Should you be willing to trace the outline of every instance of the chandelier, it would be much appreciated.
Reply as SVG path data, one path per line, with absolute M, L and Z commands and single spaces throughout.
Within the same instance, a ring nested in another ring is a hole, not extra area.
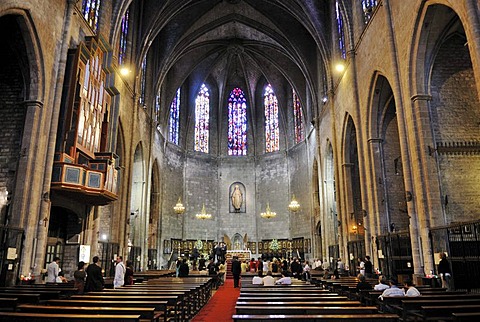
M 300 205 L 296 199 L 294 193 L 291 201 L 289 205 L 288 204 L 288 209 L 293 212 L 297 212 L 300 208 Z
M 262 218 L 264 218 L 268 219 L 272 218 L 276 216 L 276 213 L 271 211 L 269 204 L 268 202 L 266 206 L 266 211 L 261 213 L 262 214 L 260 214 Z
M 185 208 L 183 204 L 181 202 L 181 197 L 179 197 L 177 204 L 173 207 L 176 214 L 183 214 L 185 210 Z
M 196 218 L 199 219 L 203 220 L 208 219 L 209 219 L 213 216 L 211 214 L 207 214 L 206 211 L 204 203 L 201 211 L 201 212 L 196 214 Z

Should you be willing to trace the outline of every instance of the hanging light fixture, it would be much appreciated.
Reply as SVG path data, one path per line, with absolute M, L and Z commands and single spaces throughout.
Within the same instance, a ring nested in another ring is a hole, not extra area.
M 300 208 L 300 205 L 296 199 L 294 193 L 291 201 L 289 205 L 288 206 L 289 210 L 293 212 L 297 212 Z
M 268 202 L 266 206 L 266 211 L 261 213 L 262 214 L 260 214 L 262 218 L 264 218 L 268 219 L 272 218 L 276 216 L 276 213 L 271 211 L 269 204 Z
M 179 197 L 179 198 L 176 205 L 173 207 L 176 214 L 183 214 L 185 210 L 185 208 L 181 201 L 181 197 Z
M 203 220 L 208 219 L 209 219 L 213 216 L 212 215 L 207 213 L 205 207 L 204 203 L 201 211 L 201 212 L 196 214 L 196 218 L 199 219 Z

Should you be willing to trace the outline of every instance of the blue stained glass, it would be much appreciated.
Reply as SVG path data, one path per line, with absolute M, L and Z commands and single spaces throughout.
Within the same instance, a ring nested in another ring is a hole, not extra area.
M 146 80 L 146 66 L 147 64 L 146 57 L 145 57 L 142 63 L 141 68 L 141 75 L 140 88 L 140 92 L 139 103 L 143 105 L 145 104 L 145 98 Z
M 201 152 L 208 153 L 209 133 L 209 92 L 207 87 L 203 83 L 202 85 L 196 99 L 195 104 L 195 137 L 194 150 Z
M 238 156 L 247 155 L 247 119 L 246 112 L 247 108 L 246 101 L 243 91 L 239 88 L 235 88 L 231 91 L 228 103 L 228 155 Z
M 364 19 L 366 25 L 371 18 L 373 14 L 374 10 L 377 5 L 377 1 L 375 0 L 362 0 L 361 3 L 362 3 L 362 7 L 364 14 Z
M 338 1 L 336 1 L 336 11 L 337 31 L 338 43 L 342 59 L 346 59 L 346 52 L 345 41 L 344 28 L 343 19 L 340 10 Z
M 128 8 L 125 14 L 122 18 L 121 25 L 121 31 L 119 45 L 119 65 L 121 65 L 126 62 L 125 61 L 127 48 L 127 41 L 129 22 L 129 11 Z
M 180 88 L 178 88 L 177 91 L 176 95 L 172 101 L 170 108 L 169 132 L 169 141 L 173 143 L 178 145 L 179 139 L 179 122 L 180 100 Z
M 82 9 L 82 13 L 85 19 L 93 30 L 97 32 L 98 26 L 98 20 L 100 4 L 101 4 L 101 0 L 83 0 Z
M 294 127 L 295 143 L 298 143 L 304 140 L 304 131 L 303 114 L 299 98 L 295 91 L 293 89 L 293 105 L 294 123 Z
M 267 153 L 277 151 L 279 150 L 279 136 L 278 113 L 278 101 L 271 85 L 269 84 L 265 87 L 264 98 L 265 124 L 265 133 L 266 151 Z

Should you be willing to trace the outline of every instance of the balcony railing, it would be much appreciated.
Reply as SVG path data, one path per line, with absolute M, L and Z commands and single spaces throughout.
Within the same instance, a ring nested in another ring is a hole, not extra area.
M 91 205 L 104 205 L 118 199 L 117 185 L 118 177 L 118 170 L 116 166 L 115 157 L 114 153 L 95 153 L 95 159 L 88 161 L 88 164 L 75 164 L 70 156 L 63 154 L 57 154 L 54 162 L 51 185 L 52 189 L 59 193 Z

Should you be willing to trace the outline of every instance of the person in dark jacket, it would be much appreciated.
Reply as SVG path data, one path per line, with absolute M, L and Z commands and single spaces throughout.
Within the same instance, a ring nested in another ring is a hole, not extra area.
M 443 288 L 447 288 L 447 292 L 452 290 L 452 272 L 450 266 L 450 264 L 445 253 L 441 252 L 439 256 L 440 256 L 440 261 L 438 267 L 438 271 L 442 279 L 442 286 Z
M 187 277 L 189 274 L 189 267 L 187 263 L 187 259 L 185 257 L 179 267 L 179 270 L 178 277 Z
M 239 261 L 237 256 L 234 256 L 233 259 L 231 268 L 233 276 L 234 282 L 234 288 L 238 288 L 239 286 L 240 277 L 241 273 L 241 262 Z
M 94 262 L 88 266 L 86 270 L 87 278 L 86 277 L 85 291 L 88 292 L 95 291 L 99 291 L 103 290 L 104 286 L 104 281 L 101 268 L 98 264 L 99 258 L 98 256 L 94 256 L 92 260 Z

